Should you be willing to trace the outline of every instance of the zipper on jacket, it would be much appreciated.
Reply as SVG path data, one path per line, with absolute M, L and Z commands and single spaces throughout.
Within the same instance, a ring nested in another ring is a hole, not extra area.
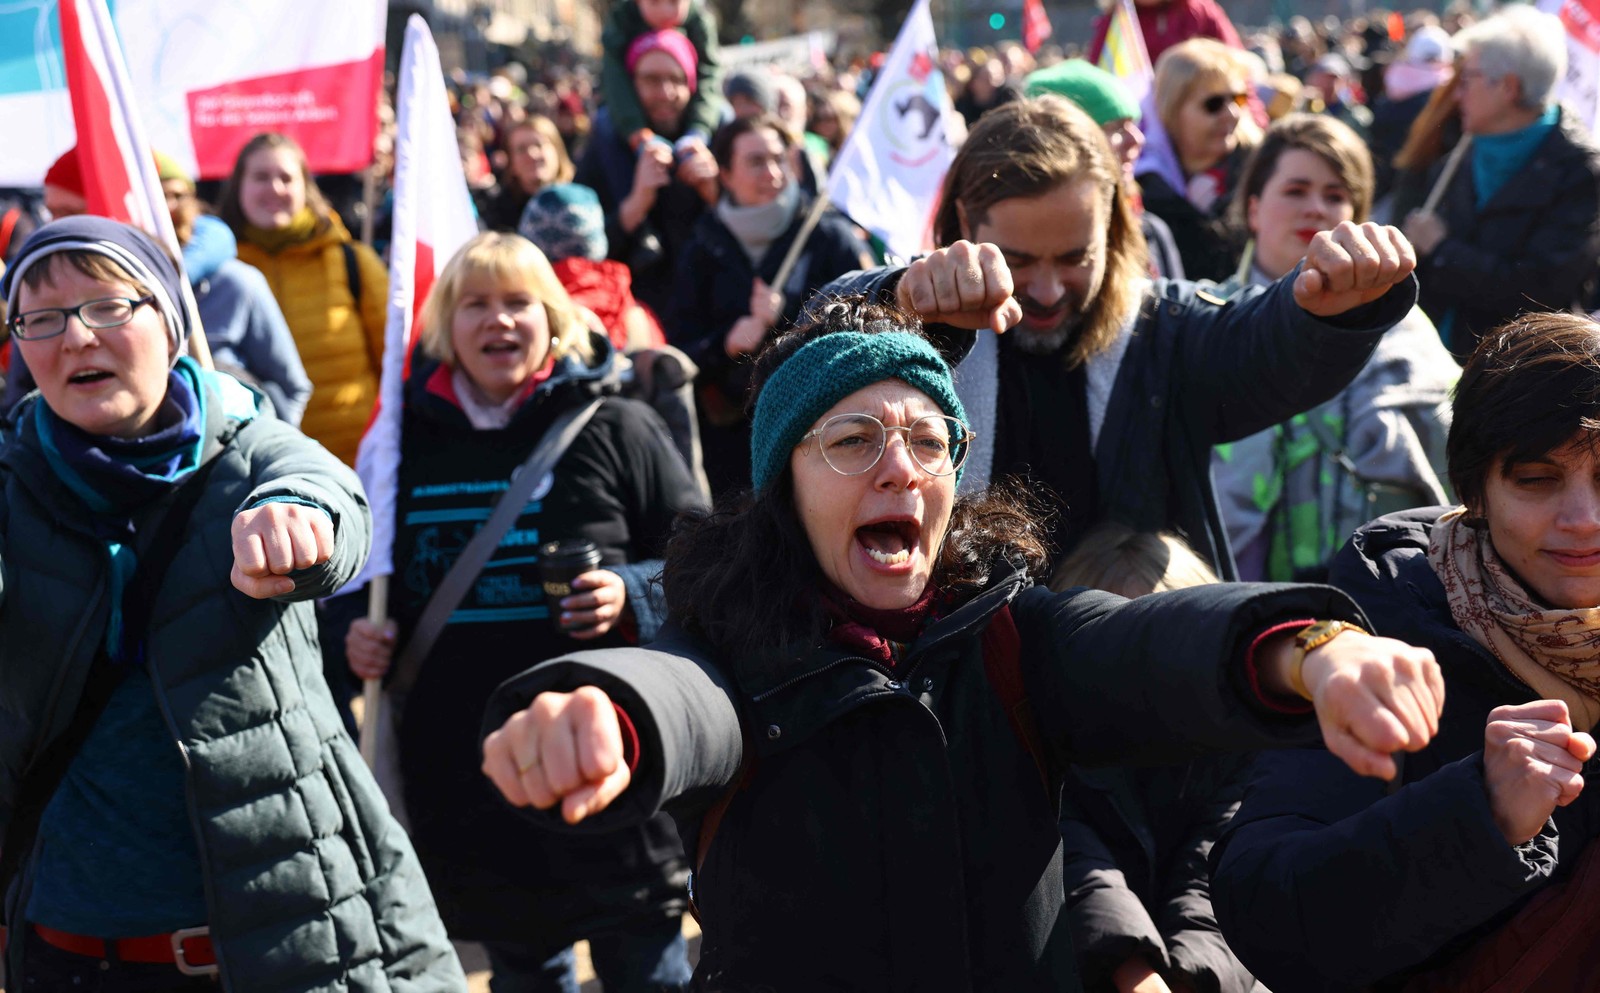
M 891 682 L 904 685 L 909 682 L 909 676 L 922 664 L 921 656 L 905 672 L 898 672 L 875 661 L 860 657 L 850 657 L 846 656 L 834 659 L 809 671 L 794 676 L 775 686 L 751 697 L 752 702 L 760 703 L 797 684 L 847 662 L 859 663 L 883 675 Z

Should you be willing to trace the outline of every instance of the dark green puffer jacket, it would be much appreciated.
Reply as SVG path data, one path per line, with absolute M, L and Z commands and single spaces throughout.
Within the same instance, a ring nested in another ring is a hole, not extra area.
M 256 415 L 252 394 L 227 376 L 207 375 L 207 460 L 218 458 L 154 605 L 145 649 L 158 700 L 187 767 L 187 799 L 201 860 L 213 938 L 225 988 L 233 993 L 465 990 L 465 981 L 412 850 L 346 733 L 323 677 L 312 599 L 330 594 L 357 574 L 372 538 L 369 511 L 355 475 L 325 450 L 282 422 Z M 90 529 L 88 509 L 48 467 L 24 404 L 18 435 L 0 453 L 0 829 L 10 824 L 24 767 L 69 722 L 108 622 L 108 556 Z M 298 589 L 279 600 L 253 600 L 232 587 L 231 527 L 235 513 L 275 496 L 327 509 L 335 524 L 335 553 L 330 561 L 296 576 Z M 27 865 L 5 900 L 7 921 L 17 922 L 32 883 Z M 22 975 L 22 941 L 10 942 L 9 975 Z

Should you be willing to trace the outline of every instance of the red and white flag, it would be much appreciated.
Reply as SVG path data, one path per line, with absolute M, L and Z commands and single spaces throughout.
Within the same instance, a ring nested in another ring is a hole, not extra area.
M 374 577 L 391 575 L 404 384 L 419 330 L 415 318 L 445 263 L 479 230 L 464 173 L 437 47 L 423 18 L 414 14 L 408 19 L 398 81 L 393 220 L 389 278 L 390 294 L 378 404 L 358 450 L 356 469 L 366 490 L 374 518 L 372 552 L 361 575 L 347 589 L 357 589 Z
M 1600 0 L 1539 0 L 1538 6 L 1540 10 L 1558 17 L 1566 35 L 1567 61 L 1566 72 L 1558 74 L 1556 95 L 1562 104 L 1575 112 L 1592 133 L 1600 124 Z
M 1035 53 L 1054 32 L 1042 0 L 1025 0 L 1022 19 L 1022 38 L 1024 46 L 1029 53 Z
M 84 182 L 88 213 L 136 225 L 164 243 L 176 258 L 181 254 L 152 153 L 105 0 L 60 0 L 59 11 L 63 58 L 77 136 L 77 154 Z
M 110 18 L 143 114 L 146 139 L 200 180 L 226 178 L 242 146 L 259 131 L 279 131 L 295 139 L 306 151 L 313 173 L 356 172 L 370 163 L 377 129 L 376 108 L 382 84 L 387 2 L 374 0 L 109 0 Z M 76 7 L 59 16 L 88 22 L 76 0 L 0 0 L 0 120 L 11 134 L 28 136 L 0 153 L 0 186 L 37 186 L 49 165 L 75 142 L 62 69 L 63 50 L 52 27 L 59 5 Z

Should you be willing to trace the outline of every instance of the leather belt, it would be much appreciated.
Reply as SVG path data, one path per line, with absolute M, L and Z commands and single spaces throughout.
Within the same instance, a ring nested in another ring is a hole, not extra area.
M 169 934 L 119 939 L 103 939 L 76 935 L 39 925 L 33 925 L 35 933 L 45 942 L 66 952 L 93 958 L 143 964 L 173 964 L 182 975 L 197 976 L 217 976 L 220 972 L 207 926 L 180 929 Z

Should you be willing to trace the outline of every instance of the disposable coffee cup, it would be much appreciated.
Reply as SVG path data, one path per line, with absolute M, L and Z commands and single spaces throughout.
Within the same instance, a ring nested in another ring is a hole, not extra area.
M 540 548 L 540 572 L 542 585 L 552 621 L 562 631 L 583 630 L 562 626 L 560 619 L 560 600 L 574 593 L 572 582 L 579 576 L 596 569 L 601 565 L 601 554 L 594 542 L 586 539 L 570 539 L 543 544 Z

